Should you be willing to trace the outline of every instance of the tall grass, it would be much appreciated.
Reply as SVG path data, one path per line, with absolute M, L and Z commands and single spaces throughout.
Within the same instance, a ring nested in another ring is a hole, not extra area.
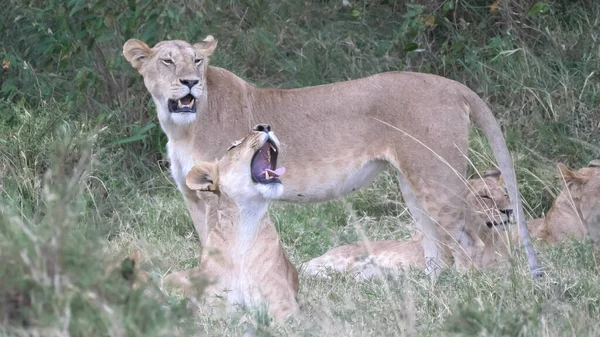
M 419 269 L 382 281 L 358 283 L 343 273 L 328 281 L 301 279 L 301 315 L 280 326 L 271 325 L 261 312 L 241 312 L 222 317 L 196 309 L 186 300 L 162 288 L 160 278 L 171 270 L 197 266 L 200 248 L 182 199 L 170 179 L 164 153 L 164 140 L 140 76 L 127 64 L 119 52 L 125 39 L 137 36 L 152 44 L 169 37 L 197 41 L 212 33 L 220 42 L 211 63 L 228 69 L 257 85 L 289 88 L 345 80 L 389 70 L 432 72 L 464 82 L 485 99 L 501 122 L 516 163 L 520 188 L 529 216 L 536 217 L 546 212 L 561 183 L 555 179 L 555 163 L 560 161 L 577 168 L 600 155 L 600 85 L 598 80 L 600 5 L 594 1 L 548 1 L 539 6 L 537 1 L 352 1 L 348 8 L 342 2 L 230 1 L 43 2 L 33 1 L 7 1 L 8 10 L 0 12 L 0 60 L 5 61 L 0 75 L 0 257 L 0 335 L 85 336 L 261 335 L 316 335 L 339 336 L 392 335 L 519 335 L 524 336 L 597 335 L 599 331 L 598 255 L 587 242 L 569 242 L 553 248 L 538 246 L 547 277 L 539 281 L 529 280 L 522 256 L 518 254 L 513 269 L 462 273 L 448 269 L 434 285 Z M 373 239 L 405 239 L 415 231 L 398 190 L 395 174 L 391 171 L 382 175 L 374 184 L 342 200 L 316 205 L 274 204 L 270 211 L 284 244 L 296 266 L 334 247 L 366 237 Z M 475 130 L 471 138 L 472 172 L 492 167 L 494 161 L 485 139 Z M 136 250 L 143 256 L 136 266 L 151 276 L 141 288 L 132 288 L 127 257 Z

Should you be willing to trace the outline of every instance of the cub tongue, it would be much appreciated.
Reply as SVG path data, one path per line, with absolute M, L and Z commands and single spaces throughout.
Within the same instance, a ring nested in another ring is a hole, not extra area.
M 280 176 L 284 174 L 286 169 L 284 168 L 286 167 L 280 167 L 275 170 L 267 169 L 265 171 L 266 173 L 267 171 L 270 177 L 275 177 L 275 178 Z

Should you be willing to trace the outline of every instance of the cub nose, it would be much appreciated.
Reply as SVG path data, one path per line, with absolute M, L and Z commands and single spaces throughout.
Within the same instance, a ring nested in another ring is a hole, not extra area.
M 192 87 L 198 83 L 199 83 L 199 80 L 180 80 L 181 83 L 191 89 Z
M 264 124 L 258 124 L 252 129 L 255 131 L 264 132 L 268 133 L 272 130 L 271 129 L 270 125 Z

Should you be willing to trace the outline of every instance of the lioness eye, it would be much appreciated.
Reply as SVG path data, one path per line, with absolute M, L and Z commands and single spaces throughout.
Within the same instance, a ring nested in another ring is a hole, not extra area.
M 490 196 L 486 195 L 480 195 L 481 198 L 486 199 L 492 199 Z
M 166 65 L 172 65 L 175 63 L 170 59 L 162 59 L 161 61 Z
M 198 66 L 202 63 L 202 59 L 195 59 L 194 61 L 197 66 Z

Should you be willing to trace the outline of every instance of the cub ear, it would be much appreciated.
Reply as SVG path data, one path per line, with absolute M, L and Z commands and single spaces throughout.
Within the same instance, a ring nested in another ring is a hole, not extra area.
M 568 167 L 561 163 L 558 163 L 559 177 L 563 178 L 566 182 L 567 186 L 580 185 L 587 183 L 588 177 L 582 174 L 577 171 L 570 170 Z
M 137 39 L 130 39 L 124 44 L 123 49 L 123 54 L 127 60 L 135 68 L 139 70 L 141 67 L 144 61 L 151 53 L 151 49 L 143 42 Z
M 484 172 L 485 173 L 481 176 L 484 178 L 491 178 L 500 179 L 501 177 L 501 173 L 499 170 L 495 169 L 491 169 Z
M 588 167 L 600 168 L 600 159 L 597 159 L 590 161 L 588 165 Z
M 192 167 L 186 178 L 186 184 L 191 190 L 204 191 L 213 191 L 213 192 L 218 190 L 218 167 L 216 163 L 203 162 L 199 164 Z
M 207 57 L 211 55 L 214 51 L 217 45 L 217 40 L 211 35 L 209 35 L 205 38 L 203 43 L 197 43 L 193 45 L 193 46 L 198 53 L 203 56 Z
M 492 178 L 496 179 L 498 184 L 501 186 L 505 185 L 504 184 L 504 179 L 500 171 L 496 169 L 486 170 L 482 177 L 483 178 Z

